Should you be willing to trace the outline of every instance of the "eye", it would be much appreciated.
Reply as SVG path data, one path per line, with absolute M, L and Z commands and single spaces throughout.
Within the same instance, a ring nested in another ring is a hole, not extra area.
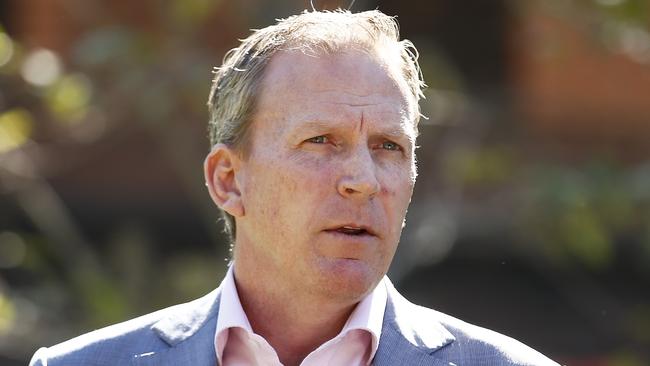
M 393 151 L 399 151 L 401 150 L 401 146 L 391 141 L 386 141 L 382 143 L 381 148 L 386 150 Z
M 306 142 L 308 142 L 318 144 L 325 144 L 331 141 L 329 139 L 327 136 L 321 135 L 322 136 L 317 136 L 307 139 Z

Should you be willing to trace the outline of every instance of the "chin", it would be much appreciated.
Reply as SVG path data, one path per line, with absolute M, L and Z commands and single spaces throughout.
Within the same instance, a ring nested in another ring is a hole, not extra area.
M 329 298 L 357 302 L 374 289 L 383 276 L 365 262 L 360 260 L 348 259 L 328 259 L 319 265 L 319 291 Z

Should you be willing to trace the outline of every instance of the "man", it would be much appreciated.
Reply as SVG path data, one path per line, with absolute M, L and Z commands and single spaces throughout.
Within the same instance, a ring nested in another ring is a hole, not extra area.
M 397 246 L 416 178 L 415 147 L 422 83 L 413 45 L 399 39 L 395 20 L 375 10 L 356 14 L 339 11 L 302 13 L 255 32 L 227 55 L 216 75 L 209 101 L 212 148 L 204 163 L 205 177 L 210 196 L 221 209 L 234 240 L 234 261 L 220 287 L 203 298 L 90 333 L 36 353 L 31 365 L 371 365 L 556 365 L 548 358 L 512 339 L 408 302 L 397 292 L 385 276 Z

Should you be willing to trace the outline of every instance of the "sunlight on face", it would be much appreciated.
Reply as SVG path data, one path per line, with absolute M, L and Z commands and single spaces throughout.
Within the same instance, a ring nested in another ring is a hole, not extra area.
M 381 57 L 362 52 L 350 51 L 345 53 L 315 57 L 296 52 L 283 52 L 274 56 L 267 70 L 252 128 L 250 153 L 242 164 L 239 179 L 245 214 L 237 219 L 236 265 L 284 291 L 299 291 L 320 296 L 334 296 L 356 301 L 373 288 L 386 272 L 396 249 L 415 180 L 415 129 L 412 103 L 407 92 Z

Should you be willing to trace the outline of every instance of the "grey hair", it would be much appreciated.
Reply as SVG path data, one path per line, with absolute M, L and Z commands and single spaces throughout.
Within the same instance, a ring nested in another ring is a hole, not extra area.
M 273 55 L 282 50 L 299 50 L 306 53 L 323 54 L 333 54 L 351 46 L 372 50 L 382 46 L 388 46 L 388 50 L 396 52 L 400 71 L 406 86 L 414 101 L 414 126 L 418 124 L 420 117 L 419 99 L 424 98 L 423 91 L 425 87 L 418 61 L 418 51 L 409 40 L 399 40 L 399 27 L 394 17 L 388 16 L 377 10 L 355 13 L 339 9 L 334 11 L 305 11 L 300 14 L 277 20 L 276 24 L 257 30 L 241 41 L 241 45 L 227 52 L 220 67 L 216 68 L 208 101 L 209 115 L 208 130 L 211 146 L 221 142 L 246 157 L 249 147 L 247 141 L 259 91 L 264 75 L 264 71 Z M 226 232 L 234 242 L 236 233 L 234 217 L 222 210 L 222 215 Z

